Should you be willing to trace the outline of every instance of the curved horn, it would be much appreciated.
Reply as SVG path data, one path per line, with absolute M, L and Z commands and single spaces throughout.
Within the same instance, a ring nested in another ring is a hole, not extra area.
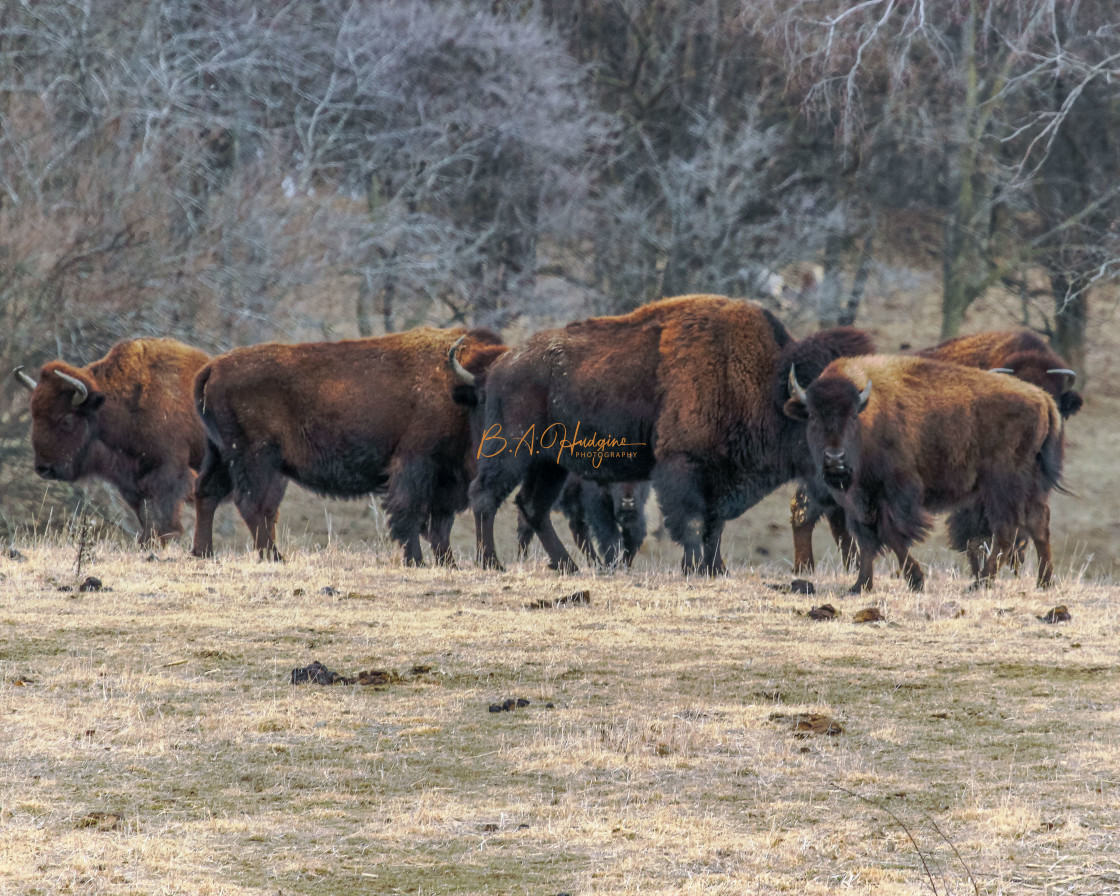
M 869 378 L 865 387 L 859 394 L 859 408 L 862 410 L 867 404 L 870 397 L 872 386 L 872 382 Z
M 795 372 L 795 365 L 791 365 L 789 376 L 789 387 L 790 393 L 796 400 L 802 404 L 807 404 L 807 399 L 806 393 L 797 380 Z
M 77 390 L 72 400 L 72 406 L 78 407 L 87 400 L 89 395 L 88 387 L 80 380 L 62 372 L 55 370 L 57 376 L 72 386 Z
M 989 372 L 995 373 L 1010 374 L 1014 374 L 1014 370 L 1010 368 L 1000 367 L 989 369 Z
M 1077 375 L 1073 370 L 1066 368 L 1056 368 L 1047 370 L 1047 374 L 1062 374 L 1068 376 L 1070 379 L 1065 391 L 1071 390 L 1076 382 Z
M 477 378 L 463 367 L 459 361 L 457 356 L 458 350 L 467 336 L 460 336 L 452 345 L 449 350 L 448 357 L 448 362 L 459 379 L 468 386 L 474 387 L 477 382 Z
M 36 381 L 29 376 L 25 371 L 23 366 L 21 365 L 14 369 L 13 374 L 20 383 L 22 385 L 29 390 L 34 390 L 37 386 Z

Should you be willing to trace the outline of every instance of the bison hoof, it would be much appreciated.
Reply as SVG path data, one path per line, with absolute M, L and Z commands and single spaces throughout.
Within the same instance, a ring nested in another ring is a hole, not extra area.
M 214 557 L 214 551 L 211 549 L 194 549 L 190 552 L 191 556 L 202 559 L 210 559 Z
M 567 558 L 561 560 L 549 563 L 549 568 L 562 574 L 574 574 L 579 572 L 579 568 L 574 562 Z

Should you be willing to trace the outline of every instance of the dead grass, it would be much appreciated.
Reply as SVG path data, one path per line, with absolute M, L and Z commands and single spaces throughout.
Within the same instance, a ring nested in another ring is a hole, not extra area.
M 842 597 L 850 575 L 826 569 L 815 599 L 784 593 L 785 566 L 735 566 L 727 579 L 687 580 L 647 559 L 633 575 L 556 577 L 534 561 L 503 574 L 400 568 L 393 552 L 294 548 L 286 565 L 264 565 L 236 551 L 202 563 L 173 550 L 153 559 L 106 544 L 96 546 L 88 567 L 111 591 L 59 592 L 73 578 L 74 548 L 40 541 L 21 547 L 28 561 L 0 566 L 0 757 L 0 892 L 27 894 L 263 894 L 854 893 L 887 894 L 1120 893 L 1120 665 L 1116 585 L 1069 576 L 1046 595 L 1008 578 L 987 594 L 963 596 L 965 581 L 947 565 L 934 569 L 927 594 L 913 595 L 884 573 L 873 601 Z M 316 660 L 345 675 L 380 668 L 401 676 L 387 686 L 289 684 L 290 671 Z M 529 611 L 527 604 L 587 588 L 591 605 Z M 826 714 L 841 733 L 796 735 L 798 713 Z M 826 599 L 842 612 L 837 622 L 814 622 L 800 614 Z M 1049 626 L 1036 619 L 1057 602 L 1070 606 L 1072 622 Z M 889 621 L 855 626 L 853 612 L 872 601 Z M 528 706 L 492 713 L 489 705 L 520 696 Z M 953 600 L 965 607 L 964 617 L 943 618 Z

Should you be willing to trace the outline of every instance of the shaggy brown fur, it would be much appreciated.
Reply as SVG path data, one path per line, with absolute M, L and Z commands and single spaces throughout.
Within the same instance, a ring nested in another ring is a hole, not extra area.
M 210 358 L 204 352 L 170 339 L 140 339 L 118 342 L 105 357 L 82 368 L 57 360 L 44 364 L 31 394 L 32 432 L 35 471 L 43 478 L 70 482 L 90 477 L 102 478 L 114 486 L 138 518 L 140 543 L 162 542 L 182 532 L 180 512 L 203 458 L 205 437 L 193 405 L 192 384 L 196 373 Z
M 1041 388 L 1053 397 L 1064 419 L 1076 414 L 1083 404 L 1082 396 L 1074 390 L 1075 376 L 1069 371 L 1067 362 L 1053 351 L 1045 341 L 1030 330 L 1016 329 L 984 332 L 955 338 L 914 353 L 919 356 L 986 370 L 1000 369 Z M 813 572 L 812 532 L 821 514 L 826 514 L 834 539 L 839 547 L 846 568 L 854 558 L 854 546 L 845 528 L 843 510 L 830 505 L 826 495 L 811 496 L 803 484 L 791 500 L 791 523 L 794 545 L 794 569 L 797 574 Z M 982 520 L 973 512 L 963 509 L 951 515 L 949 523 L 951 545 L 964 552 L 967 545 L 992 534 L 983 530 Z M 973 573 L 977 573 L 980 557 L 970 551 L 969 560 Z M 1013 559 L 1017 564 L 1022 562 L 1023 547 L 1021 539 Z
M 909 555 L 909 546 L 925 537 L 932 524 L 931 513 L 966 507 L 979 507 L 995 541 L 977 580 L 989 582 L 1021 529 L 1031 536 L 1039 556 L 1039 587 L 1048 586 L 1052 576 L 1048 494 L 1060 481 L 1063 444 L 1062 420 L 1054 400 L 1041 390 L 1012 377 L 921 358 L 891 356 L 837 359 L 805 390 L 794 389 L 785 410 L 791 417 L 807 420 L 807 441 L 817 469 L 817 479 L 845 511 L 846 523 L 859 551 L 859 575 L 852 592 L 871 589 L 873 560 L 884 547 L 895 552 L 912 589 L 922 588 L 923 572 Z
M 420 533 L 427 536 L 438 562 L 451 562 L 450 533 L 455 514 L 467 507 L 467 488 L 475 468 L 468 413 L 451 399 L 456 377 L 446 364 L 450 346 L 463 335 L 462 362 L 467 369 L 481 370 L 506 349 L 495 334 L 482 330 L 420 328 L 384 337 L 331 343 L 269 344 L 237 349 L 215 359 L 198 374 L 194 397 L 207 430 L 207 455 L 196 489 L 201 538 L 196 541 L 195 554 L 212 554 L 211 522 L 216 505 L 231 493 L 262 557 L 281 559 L 275 543 L 276 517 L 289 478 L 318 493 L 341 498 L 382 493 L 391 536 L 403 546 L 406 563 L 421 563 Z
M 715 573 L 724 569 L 718 546 L 725 521 L 739 515 L 779 485 L 812 469 L 801 429 L 780 413 L 786 387 L 779 372 L 793 362 L 814 374 L 839 355 L 870 351 L 871 342 L 863 332 L 841 327 L 796 343 L 777 319 L 756 303 L 705 294 L 661 300 L 623 316 L 597 318 L 538 333 L 494 363 L 480 391 L 481 436 L 479 474 L 471 486 L 471 502 L 481 529 L 480 561 L 496 567 L 492 521 L 501 502 L 521 482 L 518 505 L 544 545 L 554 569 L 575 569 L 550 522 L 549 513 L 569 471 L 600 483 L 653 479 L 669 534 L 684 547 L 683 569 Z

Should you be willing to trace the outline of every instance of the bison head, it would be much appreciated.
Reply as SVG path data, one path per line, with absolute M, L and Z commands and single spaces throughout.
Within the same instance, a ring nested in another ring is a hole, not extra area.
M 821 376 L 806 389 L 797 382 L 795 368 L 791 365 L 789 377 L 790 397 L 783 408 L 786 416 L 807 422 L 807 440 L 818 474 L 829 487 L 845 490 L 851 485 L 859 462 L 860 430 L 858 416 L 867 406 L 871 393 L 872 384 L 869 379 L 862 392 L 846 377 L 831 375 Z
M 448 364 L 456 379 L 452 394 L 455 402 L 473 409 L 484 401 L 484 390 L 486 375 L 493 362 L 508 350 L 497 335 L 487 330 L 473 330 L 455 340 L 448 353 Z
M 1054 365 L 1058 359 L 1051 353 L 1024 351 L 1010 356 L 1002 366 L 993 368 L 993 372 L 1007 373 L 1038 387 L 1053 397 L 1063 418 L 1069 418 L 1078 412 L 1083 405 L 1083 397 L 1073 389 L 1076 382 L 1076 373 L 1068 368 Z
M 34 385 L 31 397 L 32 439 L 35 472 L 43 478 L 72 481 L 83 476 L 85 458 L 97 431 L 98 412 L 105 401 L 105 394 L 99 391 L 87 373 L 59 362 L 51 362 L 43 368 L 37 385 L 29 376 L 25 385 Z

